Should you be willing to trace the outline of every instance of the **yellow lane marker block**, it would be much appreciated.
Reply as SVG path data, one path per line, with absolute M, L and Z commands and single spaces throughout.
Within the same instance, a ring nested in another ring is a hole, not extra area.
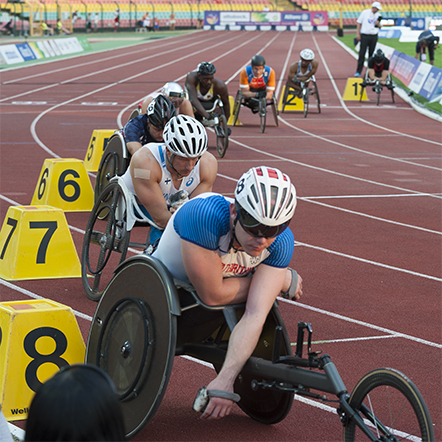
M 85 345 L 78 325 L 73 312 L 69 307 L 48 299 L 5 302 L 0 303 L 0 402 L 2 406 L 2 411 L 8 421 L 22 420 L 27 418 L 28 410 L 34 394 L 42 384 L 56 373 L 62 367 L 76 363 L 83 363 L 85 356 Z
M 81 277 L 81 266 L 64 213 L 61 209 L 45 206 L 10 206 L 6 215 L 0 234 L 0 278 L 11 281 L 37 279 Z
M 227 123 L 229 125 L 233 125 L 233 110 L 235 105 L 235 101 L 234 97 L 230 96 L 229 97 L 230 108 L 231 114 Z M 242 124 L 239 119 L 239 116 L 238 118 L 235 125 L 236 126 L 241 126 Z
M 302 98 L 295 96 L 289 96 L 288 101 L 284 109 L 284 112 L 289 111 L 303 111 L 304 109 L 304 104 Z M 281 93 L 278 107 L 278 111 L 282 112 L 284 93 L 285 95 L 285 86 L 284 85 Z
M 46 159 L 42 168 L 34 193 L 31 203 L 33 205 L 47 205 L 59 208 L 66 212 L 70 212 L 91 211 L 94 203 L 93 191 L 91 183 L 84 165 L 83 161 L 76 159 Z
M 362 101 L 369 101 L 366 92 L 365 88 L 362 87 L 361 84 L 364 80 L 362 78 L 352 77 L 347 79 L 347 82 L 343 98 L 344 101 L 360 101 L 361 90 L 363 89 Z
M 99 170 L 98 169 L 102 155 L 105 149 L 110 138 L 115 131 L 113 130 L 94 130 L 86 153 L 84 161 L 84 166 L 87 171 L 95 172 Z

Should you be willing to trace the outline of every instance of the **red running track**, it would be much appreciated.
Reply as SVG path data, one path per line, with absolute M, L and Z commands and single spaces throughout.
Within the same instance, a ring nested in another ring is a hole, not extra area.
M 313 323 L 315 348 L 331 355 L 350 391 L 366 372 L 380 366 L 395 367 L 414 380 L 429 405 L 437 440 L 442 440 L 441 379 L 441 219 L 442 169 L 440 124 L 417 113 L 397 97 L 394 105 L 386 94 L 377 108 L 372 91 L 368 91 L 369 102 L 342 102 L 341 97 L 357 62 L 326 33 L 230 32 L 202 32 L 73 59 L 2 72 L 1 103 L 1 143 L 0 212 L 3 220 L 10 204 L 29 205 L 45 158 L 55 157 L 84 159 L 93 129 L 113 129 L 123 125 L 136 102 L 168 81 L 179 81 L 202 60 L 213 61 L 217 68 L 216 76 L 227 82 L 232 96 L 237 92 L 240 69 L 259 51 L 277 72 L 279 94 L 289 67 L 304 47 L 312 47 L 321 63 L 317 77 L 323 107 L 321 114 L 281 113 L 280 128 L 275 128 L 270 118 L 264 135 L 260 133 L 258 117 L 245 108 L 239 113 L 242 126 L 233 128 L 226 157 L 219 160 L 219 174 L 213 190 L 232 195 L 236 179 L 249 167 L 263 164 L 278 167 L 290 175 L 298 190 L 299 204 L 292 225 L 297 244 L 291 265 L 304 277 L 304 295 L 300 303 L 282 302 L 280 308 L 292 341 L 296 340 L 296 323 L 301 320 Z M 176 358 L 167 393 L 154 419 L 135 440 L 158 441 L 204 440 L 209 441 L 245 440 L 262 441 L 340 441 L 342 430 L 338 417 L 328 410 L 297 401 L 285 421 L 268 428 L 248 418 L 238 407 L 231 416 L 218 422 L 201 422 L 190 408 L 197 390 L 215 375 L 211 369 L 187 359 Z M 40 296 L 66 304 L 84 315 L 77 318 L 85 340 L 96 305 L 84 295 L 80 278 L 13 282 L 0 281 L 1 301 L 20 300 Z M 89 213 L 66 213 L 79 254 Z M 133 237 L 145 240 L 142 227 L 134 230 Z M 213 133 L 209 134 L 211 149 L 215 154 Z

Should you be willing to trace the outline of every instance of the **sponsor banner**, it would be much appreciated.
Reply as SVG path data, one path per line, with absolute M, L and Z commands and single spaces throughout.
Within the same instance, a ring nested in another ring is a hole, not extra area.
M 69 37 L 60 39 L 44 40 L 34 42 L 4 45 L 0 45 L 0 64 L 12 64 L 53 57 L 83 52 L 92 49 L 86 38 Z
M 414 92 L 418 94 L 431 102 L 439 101 L 442 97 L 442 69 L 420 61 L 412 57 L 394 50 L 390 58 L 390 72 L 395 76 Z
M 11 44 L 9 45 L 1 45 L 0 48 L 0 54 L 3 62 L 7 64 L 12 64 L 17 63 L 24 62 L 24 60 L 20 52 L 16 46 L 17 45 Z
M 205 11 L 204 20 L 204 25 L 209 26 L 224 26 L 228 25 L 239 26 L 255 26 L 259 25 L 282 26 L 296 26 L 301 22 L 304 24 L 314 26 L 328 26 L 328 13 L 325 11 L 298 12 L 280 11 L 265 12 L 245 11 L 238 12 L 226 11 Z
M 385 38 L 390 39 L 395 38 L 393 39 L 398 39 L 400 38 L 402 33 L 401 30 L 397 29 L 391 29 L 386 28 L 388 29 L 383 29 L 379 30 L 378 37 L 381 38 Z
M 431 101 L 438 101 L 442 93 L 442 69 L 437 68 L 432 66 L 418 94 Z
M 34 60 L 37 58 L 28 43 L 21 43 L 15 45 L 22 56 L 25 62 L 26 61 Z
M 431 69 L 431 65 L 426 63 L 420 63 L 409 85 L 408 86 L 413 92 L 418 93 L 419 93 L 422 88 L 425 81 Z
M 70 38 L 66 38 L 54 40 L 61 54 L 65 55 L 79 52 L 83 52 L 83 48 L 76 37 L 72 37 Z
M 391 73 L 399 79 L 403 83 L 408 87 L 414 75 L 418 68 L 420 61 L 412 57 L 405 54 L 399 52 L 395 50 L 392 55 L 390 61 L 390 69 Z
M 37 59 L 45 58 L 43 53 L 36 43 L 37 42 L 30 42 L 29 45 L 31 48 L 33 52 Z

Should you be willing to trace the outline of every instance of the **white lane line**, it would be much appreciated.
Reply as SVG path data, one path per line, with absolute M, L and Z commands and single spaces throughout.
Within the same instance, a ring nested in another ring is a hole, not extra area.
M 433 280 L 438 282 L 442 282 L 442 278 L 413 271 L 389 265 L 374 261 L 369 260 L 352 255 L 350 255 L 340 252 L 309 244 L 300 241 L 296 241 L 296 244 L 324 252 L 330 254 L 339 256 L 345 258 L 384 268 L 411 275 L 421 277 L 425 279 Z
M 395 337 L 400 337 L 414 342 L 432 347 L 438 348 L 442 349 L 442 344 L 426 340 L 410 335 L 388 329 L 384 327 L 377 326 L 363 321 L 358 320 L 339 314 L 331 312 L 295 301 L 289 300 L 279 297 L 278 298 L 279 302 L 287 303 L 304 309 L 313 311 L 320 314 L 338 319 L 351 323 L 392 335 Z
M 265 151 L 255 148 L 239 141 L 234 139 L 229 138 L 229 141 L 243 147 L 247 149 L 269 157 L 304 167 L 327 173 L 346 178 L 384 187 L 412 193 L 417 194 L 440 198 L 434 194 L 430 193 L 422 193 L 422 192 L 391 185 L 346 174 L 301 162 Z
M 360 212 L 355 211 L 327 204 L 317 201 L 315 201 L 309 198 L 304 198 L 300 197 L 298 199 L 314 204 L 329 208 L 351 214 L 356 215 L 383 222 L 392 224 L 396 226 L 411 228 L 417 230 L 423 231 L 427 233 L 442 235 L 442 231 L 436 231 L 417 226 L 416 226 L 382 218 Z

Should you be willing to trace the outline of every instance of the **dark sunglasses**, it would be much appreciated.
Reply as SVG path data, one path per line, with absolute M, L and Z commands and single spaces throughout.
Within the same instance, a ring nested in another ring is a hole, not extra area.
M 246 211 L 235 201 L 235 205 L 240 223 L 245 232 L 254 237 L 263 237 L 268 239 L 277 237 L 280 234 L 288 227 L 289 222 L 276 226 L 268 226 L 260 223 L 255 219 Z
M 184 94 L 179 92 L 170 92 L 169 95 L 170 98 L 184 98 Z

